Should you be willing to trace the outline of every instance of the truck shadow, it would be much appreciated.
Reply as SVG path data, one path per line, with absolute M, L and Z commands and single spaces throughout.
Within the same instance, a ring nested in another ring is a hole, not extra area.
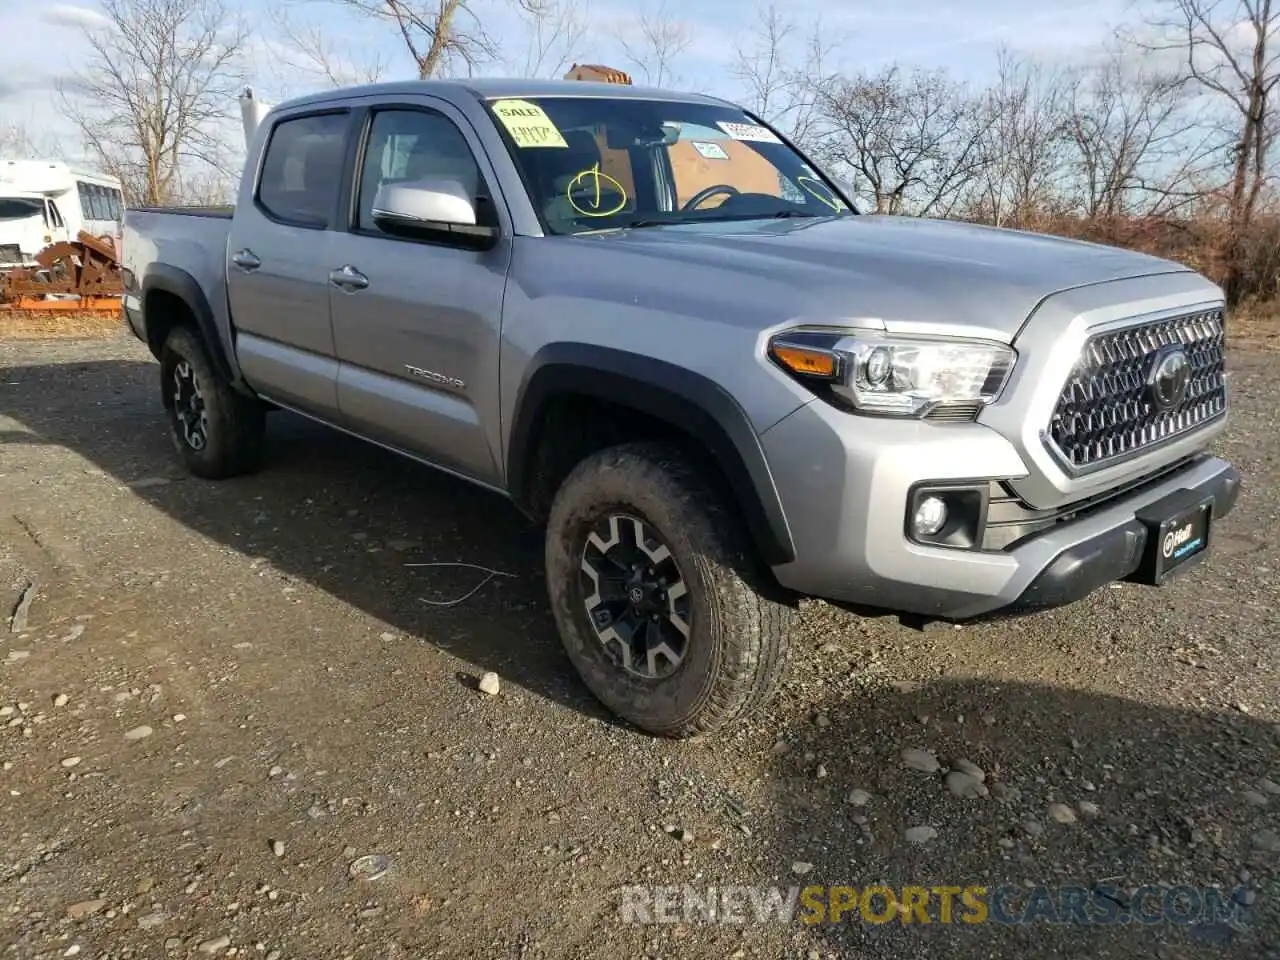
M 70 449 L 186 527 L 287 576 L 305 582 L 387 624 L 387 628 L 420 639 L 541 695 L 608 722 L 612 718 L 583 687 L 563 654 L 545 596 L 541 533 L 504 498 L 292 414 L 279 412 L 269 416 L 267 462 L 259 473 L 219 482 L 202 481 L 185 474 L 168 437 L 158 395 L 158 366 L 147 362 L 114 360 L 75 364 L 7 368 L 16 403 L 4 412 L 28 429 L 0 437 L 3 443 L 45 443 Z M 465 567 L 407 565 L 470 563 L 501 573 L 479 587 L 487 572 Z
M 1275 957 L 1280 949 L 1280 875 L 1276 871 L 1280 728 L 1231 709 L 1197 713 L 1091 692 L 1035 684 L 943 679 L 899 690 L 887 685 L 807 704 L 812 712 L 787 729 L 785 754 L 775 751 L 765 803 L 783 887 L 827 887 L 795 919 L 815 918 L 807 938 L 820 956 L 1003 957 L 1137 957 L 1179 960 L 1208 956 Z M 944 771 L 967 759 L 985 774 L 985 795 L 962 798 L 949 790 Z M 889 889 L 900 904 L 911 886 L 929 892 L 925 908 L 930 922 L 892 910 L 883 891 L 875 894 L 865 910 L 860 897 L 872 885 Z M 942 764 L 934 773 L 907 766 L 901 754 L 910 749 L 930 751 Z M 848 887 L 851 909 L 832 918 L 829 908 L 833 886 Z M 941 923 L 939 888 L 953 887 L 952 923 Z M 960 890 L 983 887 L 984 911 L 963 905 Z M 932 828 L 921 843 L 906 838 L 911 828 Z M 814 779 L 819 762 L 827 775 Z

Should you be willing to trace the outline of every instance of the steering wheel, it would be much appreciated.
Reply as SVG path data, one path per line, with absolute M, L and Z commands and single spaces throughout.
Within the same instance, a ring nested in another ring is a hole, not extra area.
M 710 197 L 723 193 L 727 198 L 739 195 L 741 191 L 729 184 L 715 184 L 707 187 L 699 191 L 680 208 L 682 212 L 694 209 Z

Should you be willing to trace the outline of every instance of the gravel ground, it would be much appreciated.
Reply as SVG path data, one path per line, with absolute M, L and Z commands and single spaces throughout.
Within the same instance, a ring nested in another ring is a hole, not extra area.
M 121 336 L 93 341 L 0 344 L 0 607 L 27 620 L 17 633 L 0 621 L 0 940 L 11 957 L 517 958 L 640 957 L 1280 957 L 1280 622 L 1276 602 L 1278 484 L 1275 355 L 1240 346 L 1231 353 L 1234 423 L 1219 447 L 1238 464 L 1248 485 L 1237 511 L 1215 530 L 1215 558 L 1161 591 L 1125 585 L 1036 618 L 923 632 L 808 602 L 792 678 L 768 713 L 728 738 L 687 744 L 652 740 L 614 722 L 584 691 L 561 652 L 543 594 L 540 535 L 501 499 L 283 414 L 271 424 L 272 462 L 261 474 L 213 485 L 182 476 L 163 432 L 154 361 Z M 712 886 L 986 887 L 987 922 L 922 923 L 920 915 L 850 912 L 836 925 L 756 916 L 749 897 L 717 923 L 677 899 L 661 923 L 625 922 L 620 907 L 635 884 L 706 890 Z M 1235 911 L 1188 910 L 1196 922 L 1124 922 L 1137 887 L 1157 892 L 1185 885 Z M 1112 923 L 996 923 L 1020 910 L 1070 886 Z M 475 563 L 504 572 L 458 604 L 484 572 L 408 563 Z M 382 877 L 351 876 L 350 864 L 367 854 L 386 857 Z M 486 670 L 502 678 L 496 696 L 477 689 Z

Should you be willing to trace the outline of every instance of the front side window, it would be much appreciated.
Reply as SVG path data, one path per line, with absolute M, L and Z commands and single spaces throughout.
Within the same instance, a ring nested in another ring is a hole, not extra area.
M 487 104 L 499 127 L 506 131 L 510 149 L 549 231 L 571 233 L 604 228 L 778 217 L 854 216 L 832 185 L 805 158 L 739 109 L 717 105 L 641 99 L 567 96 L 493 100 Z
M 43 216 L 43 200 L 34 198 L 10 198 L 0 197 L 0 220 L 19 220 L 37 216 Z
M 275 126 L 266 150 L 258 192 L 258 202 L 268 214 L 277 219 L 298 225 L 322 228 L 328 226 L 342 177 L 348 118 L 345 113 L 301 117 L 282 121 Z
M 475 205 L 484 194 L 481 175 L 473 153 L 459 128 L 447 117 L 432 111 L 391 109 L 377 112 L 373 118 L 359 182 L 357 224 L 360 230 L 378 231 L 372 215 L 373 204 L 380 186 L 387 183 L 442 179 L 457 181 Z

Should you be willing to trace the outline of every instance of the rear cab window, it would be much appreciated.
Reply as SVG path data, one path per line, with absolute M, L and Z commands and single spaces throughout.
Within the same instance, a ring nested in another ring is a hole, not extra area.
M 343 176 L 347 135 L 349 127 L 349 112 L 343 111 L 286 118 L 275 125 L 266 148 L 256 196 L 257 205 L 271 219 L 291 225 L 323 230 L 331 225 Z

